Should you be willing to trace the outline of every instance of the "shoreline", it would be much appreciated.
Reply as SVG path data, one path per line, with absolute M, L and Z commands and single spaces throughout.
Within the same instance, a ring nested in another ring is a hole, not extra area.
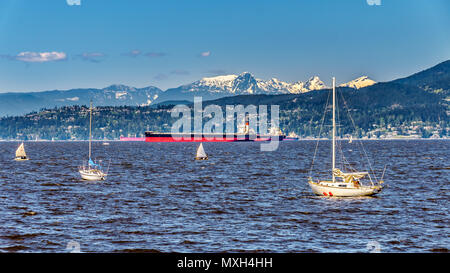
M 383 138 L 379 139 L 367 138 L 360 138 L 362 139 L 356 138 L 352 141 L 389 141 L 408 140 L 406 141 L 413 140 L 421 141 L 432 140 L 450 140 L 450 138 L 413 138 L 406 137 L 402 138 Z M 25 140 L 9 139 L 11 140 L 5 139 L 0 139 L 0 142 L 87 142 L 90 140 Z M 331 139 L 321 138 L 300 138 L 297 140 L 284 140 L 279 142 L 288 142 L 309 141 L 331 141 Z M 110 140 L 94 140 L 93 138 L 92 142 L 145 142 L 145 140 L 122 140 L 118 139 Z M 349 139 L 335 139 L 338 141 L 349 141 Z
M 403 137 L 401 138 L 354 138 L 351 140 L 356 141 L 371 141 L 398 140 L 450 140 L 450 138 L 417 138 Z M 299 138 L 299 139 L 295 141 L 314 140 L 330 140 L 332 139 L 320 138 Z M 338 141 L 349 141 L 349 139 L 347 138 L 345 139 L 335 139 Z

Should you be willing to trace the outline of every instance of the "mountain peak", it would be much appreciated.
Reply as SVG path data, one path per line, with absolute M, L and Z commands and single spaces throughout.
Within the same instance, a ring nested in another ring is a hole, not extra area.
M 103 90 L 114 91 L 125 91 L 136 90 L 134 89 L 136 88 L 121 84 L 113 84 L 107 87 L 103 88 Z
M 316 90 L 325 89 L 328 87 L 324 84 L 323 80 L 322 82 L 318 76 L 314 76 L 310 78 L 305 82 L 303 87 L 308 90 Z
M 309 78 L 308 81 L 320 81 L 320 78 L 317 76 L 313 76 Z
M 257 93 L 259 88 L 256 80 L 251 73 L 247 72 L 242 72 L 233 82 L 233 93 L 247 93 L 252 94 Z
M 244 79 L 254 79 L 254 76 L 249 72 L 241 72 L 243 73 L 239 74 L 237 78 Z
M 358 78 L 346 83 L 339 85 L 339 87 L 348 87 L 358 89 L 375 84 L 376 82 L 371 79 L 367 76 L 362 76 Z

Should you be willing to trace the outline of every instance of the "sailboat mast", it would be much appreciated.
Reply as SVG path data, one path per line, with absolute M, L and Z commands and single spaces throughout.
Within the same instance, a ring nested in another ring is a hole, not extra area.
M 334 172 L 335 166 L 335 136 L 336 132 L 335 113 L 335 77 L 332 78 L 333 84 L 333 113 L 332 115 L 333 119 L 332 124 L 333 122 L 332 137 L 332 181 L 334 184 L 335 180 L 335 176 Z
M 92 122 L 92 101 L 90 101 L 90 116 L 89 133 L 89 159 L 91 159 L 91 144 L 92 136 L 91 132 Z

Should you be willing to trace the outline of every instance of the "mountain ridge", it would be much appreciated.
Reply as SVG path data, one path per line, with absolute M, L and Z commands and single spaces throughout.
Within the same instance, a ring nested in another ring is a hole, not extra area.
M 325 84 L 316 76 L 312 77 L 308 80 L 304 82 L 299 81 L 292 83 L 287 83 L 274 78 L 267 81 L 256 78 L 249 72 L 244 72 L 238 75 L 224 75 L 213 77 L 205 77 L 197 81 L 174 88 L 163 90 L 154 86 L 150 86 L 139 88 L 121 84 L 113 84 L 103 88 L 77 88 L 66 90 L 55 90 L 28 92 L 12 92 L 0 93 L 0 116 L 8 116 L 21 115 L 44 108 L 58 107 L 72 105 L 87 105 L 91 99 L 99 106 L 146 105 L 161 103 L 165 101 L 190 100 L 192 101 L 194 96 L 202 96 L 204 100 L 213 99 L 229 96 L 247 94 L 277 94 L 300 93 L 326 88 Z
M 91 99 L 96 106 L 135 106 L 156 105 L 168 101 L 193 101 L 193 96 L 201 96 L 204 101 L 239 95 L 272 94 L 299 94 L 330 88 L 322 82 L 318 76 L 314 76 L 305 81 L 298 81 L 290 83 L 273 78 L 266 80 L 259 79 L 248 72 L 244 72 L 238 75 L 234 74 L 203 78 L 194 82 L 176 87 L 163 90 L 153 86 L 138 88 L 120 84 L 113 84 L 101 89 L 95 88 L 83 88 L 77 89 L 14 93 L 15 92 L 0 93 L 0 116 L 17 116 L 41 109 L 73 105 L 88 105 Z M 429 92 L 439 93 L 444 96 L 448 96 L 450 89 L 450 59 L 432 67 L 416 73 L 410 76 L 388 82 L 417 87 Z M 352 88 L 356 90 L 362 90 L 378 84 L 367 76 L 363 76 L 338 86 Z

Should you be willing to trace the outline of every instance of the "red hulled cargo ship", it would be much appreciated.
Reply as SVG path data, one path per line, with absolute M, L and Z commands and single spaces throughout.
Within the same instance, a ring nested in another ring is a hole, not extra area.
M 273 129 L 270 134 L 265 135 L 255 134 L 250 132 L 249 122 L 247 117 L 241 132 L 235 133 L 207 133 L 209 134 L 192 132 L 190 133 L 165 133 L 149 131 L 145 131 L 145 141 L 148 142 L 225 142 L 248 141 L 282 141 L 287 137 L 277 128 Z
M 148 142 L 225 142 L 248 141 L 281 141 L 285 139 L 286 135 L 253 135 L 240 133 L 234 134 L 230 134 L 222 133 L 216 134 L 212 133 L 208 134 L 198 133 L 162 133 L 158 132 L 146 131 L 145 134 L 145 141 Z

